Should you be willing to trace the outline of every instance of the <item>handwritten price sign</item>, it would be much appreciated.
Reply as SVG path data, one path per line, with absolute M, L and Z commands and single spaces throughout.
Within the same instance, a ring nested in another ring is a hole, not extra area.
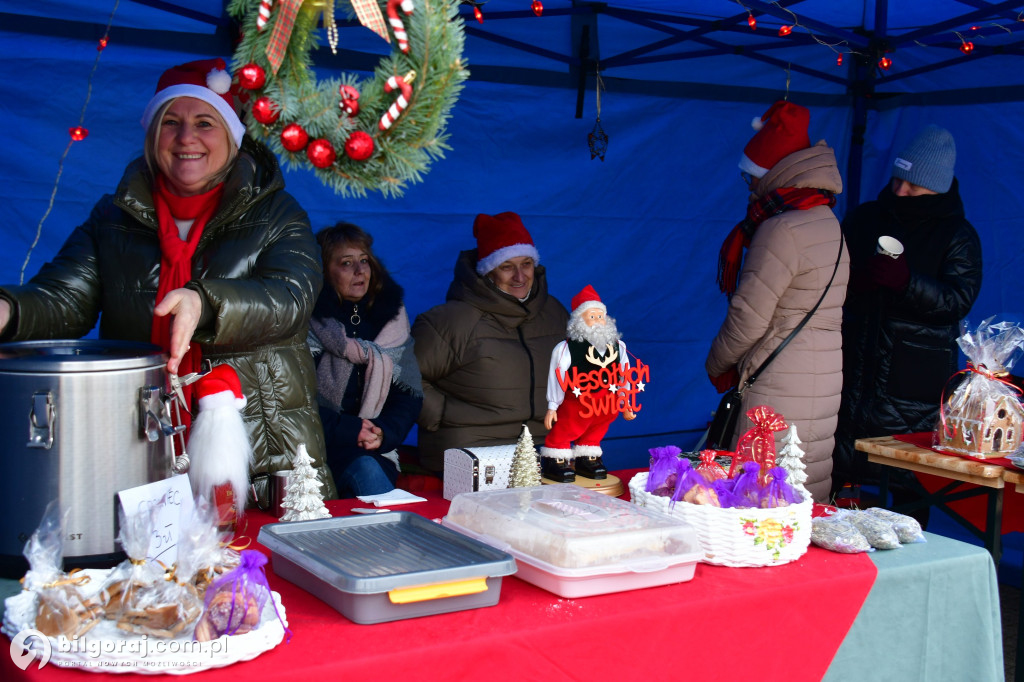
M 194 503 L 188 476 L 181 474 L 163 480 L 118 492 L 121 505 L 126 516 L 153 512 L 153 530 L 147 556 L 148 560 L 158 560 L 168 567 L 177 561 L 177 546 L 182 524 L 191 519 Z

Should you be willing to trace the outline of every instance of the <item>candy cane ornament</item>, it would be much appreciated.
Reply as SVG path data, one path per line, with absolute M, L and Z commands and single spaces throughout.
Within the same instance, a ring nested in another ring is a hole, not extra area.
M 386 11 L 387 11 L 389 22 L 392 28 L 400 50 L 406 54 L 409 52 L 408 36 L 405 30 L 404 24 L 397 11 L 399 5 L 406 15 L 411 15 L 414 9 L 413 0 L 388 0 Z
M 257 30 L 261 32 L 265 29 L 270 17 L 273 3 L 273 0 L 262 0 L 258 11 L 257 22 Z
M 415 72 L 411 72 L 404 77 L 398 76 L 393 76 L 388 79 L 384 87 L 385 93 L 390 93 L 396 89 L 400 89 L 400 94 L 385 113 L 381 117 L 379 124 L 380 131 L 385 131 L 389 129 L 402 112 L 407 108 L 412 95 L 412 88 L 410 84 L 415 76 Z

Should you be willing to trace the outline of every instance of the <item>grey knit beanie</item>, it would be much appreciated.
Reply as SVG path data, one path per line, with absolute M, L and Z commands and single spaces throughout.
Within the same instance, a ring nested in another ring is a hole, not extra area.
M 910 144 L 896 158 L 893 165 L 892 176 L 941 194 L 946 193 L 952 185 L 956 155 L 955 142 L 949 131 L 931 123 L 924 128 Z

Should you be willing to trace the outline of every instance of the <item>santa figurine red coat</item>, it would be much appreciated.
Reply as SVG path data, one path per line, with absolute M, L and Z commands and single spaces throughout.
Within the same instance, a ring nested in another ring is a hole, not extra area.
M 557 344 L 552 353 L 547 388 L 548 407 L 544 424 L 549 430 L 541 450 L 543 476 L 552 482 L 573 482 L 576 475 L 599 480 L 607 478 L 607 470 L 602 461 L 603 451 L 600 444 L 611 424 L 622 410 L 629 420 L 634 414 L 623 401 L 616 385 L 625 383 L 623 372 L 629 367 L 626 346 L 621 340 L 614 319 L 607 315 L 606 307 L 592 286 L 587 285 L 571 300 L 572 310 L 567 330 L 567 339 Z

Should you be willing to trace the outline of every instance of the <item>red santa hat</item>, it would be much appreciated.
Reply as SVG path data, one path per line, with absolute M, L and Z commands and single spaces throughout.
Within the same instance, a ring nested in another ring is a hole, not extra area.
M 574 316 L 583 311 L 595 308 L 600 309 L 603 313 L 608 311 L 596 291 L 592 286 L 588 284 L 576 295 L 571 300 L 572 315 Z
M 778 101 L 772 105 L 766 113 L 752 121 L 752 127 L 757 131 L 745 148 L 739 163 L 740 170 L 750 173 L 753 177 L 761 178 L 779 161 L 790 154 L 811 147 L 808 132 L 810 114 L 807 108 L 785 101 Z
M 207 410 L 227 405 L 231 406 L 240 411 L 245 407 L 246 401 L 237 372 L 229 364 L 219 364 L 213 368 L 197 382 L 197 393 L 200 410 Z
M 153 118 L 162 106 L 170 100 L 180 97 L 191 97 L 205 102 L 214 107 L 223 119 L 230 131 L 234 142 L 240 147 L 246 129 L 236 112 L 234 98 L 231 92 L 232 78 L 223 59 L 216 58 L 190 62 L 172 67 L 163 73 L 158 82 L 155 93 L 145 108 L 141 122 L 144 129 L 148 130 Z
M 504 212 L 493 216 L 479 213 L 474 222 L 473 234 L 477 241 L 478 262 L 476 270 L 479 275 L 483 276 L 511 258 L 526 256 L 532 257 L 535 264 L 539 264 L 540 258 L 531 236 L 524 226 L 518 214 L 511 212 Z

